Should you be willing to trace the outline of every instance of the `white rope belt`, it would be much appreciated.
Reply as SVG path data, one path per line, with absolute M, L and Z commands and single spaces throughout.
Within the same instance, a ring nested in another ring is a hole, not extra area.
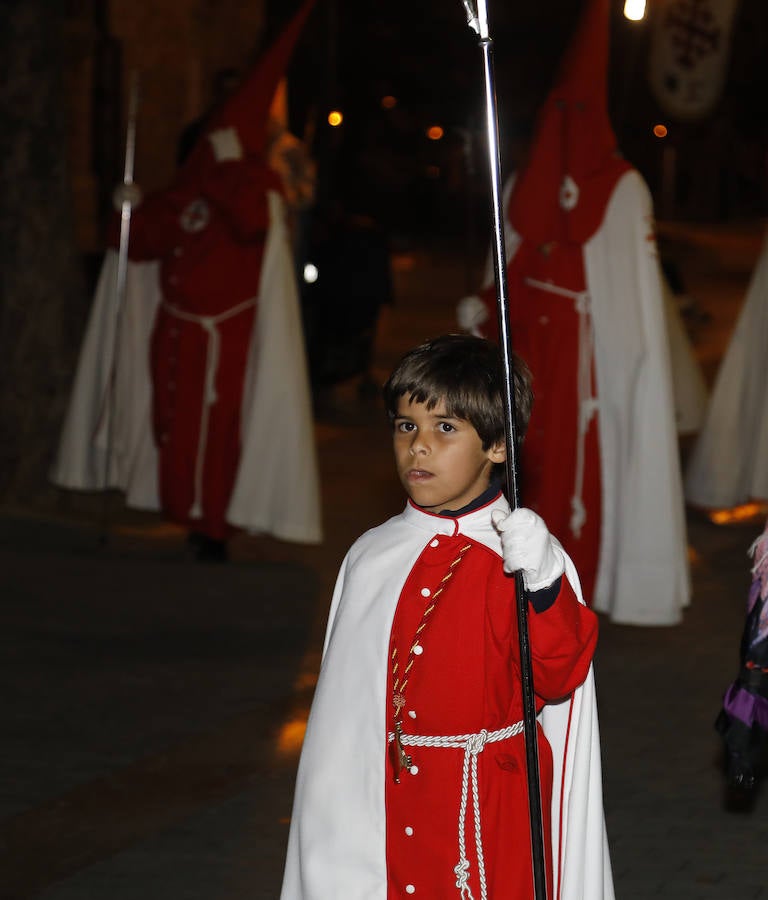
M 204 393 L 201 409 L 200 429 L 195 462 L 194 492 L 193 503 L 189 513 L 190 518 L 201 518 L 203 514 L 202 503 L 202 483 L 207 442 L 210 408 L 218 399 L 215 387 L 220 355 L 221 336 L 218 327 L 220 323 L 233 317 L 256 305 L 256 299 L 252 298 L 213 316 L 201 315 L 190 313 L 166 302 L 161 305 L 169 314 L 183 321 L 199 324 L 206 332 L 207 340 L 206 349 Z
M 548 282 L 544 282 L 531 278 L 524 279 L 528 285 L 561 297 L 572 299 L 579 318 L 577 390 L 578 390 L 578 409 L 576 465 L 573 494 L 571 500 L 571 516 L 569 527 L 575 538 L 579 537 L 587 515 L 583 500 L 583 486 L 585 462 L 585 441 L 591 419 L 598 407 L 598 401 L 592 390 L 592 363 L 594 351 L 594 335 L 592 319 L 590 313 L 590 297 L 587 291 L 573 291 Z
M 475 827 L 475 839 L 477 855 L 478 873 L 481 891 L 481 900 L 487 900 L 487 885 L 482 841 L 477 764 L 477 758 L 487 744 L 506 740 L 523 732 L 524 724 L 522 720 L 513 725 L 491 732 L 483 730 L 478 733 L 447 736 L 422 736 L 402 733 L 400 739 L 403 746 L 411 746 L 433 748 L 452 748 L 464 750 L 461 797 L 458 821 L 458 837 L 459 863 L 453 868 L 456 875 L 456 886 L 464 900 L 474 900 L 468 881 L 470 864 L 466 854 L 466 820 L 470 783 L 472 794 L 472 809 Z M 389 743 L 393 741 L 396 736 L 391 732 L 388 736 Z

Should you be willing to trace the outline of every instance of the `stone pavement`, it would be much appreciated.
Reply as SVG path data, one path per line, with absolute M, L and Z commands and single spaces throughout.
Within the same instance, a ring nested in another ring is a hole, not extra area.
M 376 400 L 359 401 L 353 385 L 344 387 L 318 411 L 317 433 L 323 483 L 326 541 L 316 548 L 242 536 L 233 541 L 231 565 L 198 565 L 186 557 L 183 535 L 151 516 L 129 513 L 114 499 L 109 542 L 102 546 L 96 521 L 101 503 L 93 498 L 63 497 L 57 510 L 5 510 L 0 518 L 0 672 L 4 683 L 0 757 L 0 898 L 65 900 L 276 900 L 279 890 L 297 752 L 317 667 L 319 645 L 335 572 L 346 547 L 363 529 L 398 510 L 402 502 L 389 457 L 387 429 Z M 640 630 L 603 621 L 596 665 L 604 761 L 605 803 L 618 900 L 768 898 L 768 801 L 761 795 L 748 813 L 724 809 L 718 740 L 711 726 L 724 688 L 734 675 L 749 575 L 746 549 L 761 528 L 760 518 L 720 527 L 691 510 L 688 519 L 695 599 L 681 627 Z M 756 250 L 753 230 L 743 236 L 696 230 L 672 235 L 690 291 L 700 297 L 712 319 L 698 326 L 697 345 L 710 377 L 735 316 Z M 424 337 L 453 329 L 452 304 L 467 273 L 444 256 L 422 251 L 396 257 L 397 305 L 386 312 L 379 335 L 374 376 L 380 380 L 402 351 Z

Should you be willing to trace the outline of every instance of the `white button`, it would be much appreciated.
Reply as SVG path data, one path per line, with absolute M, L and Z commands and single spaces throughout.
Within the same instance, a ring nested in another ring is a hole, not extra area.
M 418 644 L 414 646 L 413 651 L 415 655 L 421 655 L 423 652 L 423 647 Z
M 431 593 L 430 589 L 426 588 L 422 588 L 420 592 L 423 597 L 428 597 L 432 594 Z
M 419 769 L 417 765 L 412 765 L 409 770 L 411 775 L 417 775 L 419 771 Z
M 414 829 L 410 826 L 406 826 L 404 830 L 405 830 L 405 834 L 408 836 L 412 836 L 414 832 Z
M 408 713 L 409 716 L 413 719 L 417 718 L 416 717 L 416 712 L 412 710 L 411 709 Z
M 434 539 L 430 542 L 430 546 L 434 548 L 435 547 L 439 546 L 439 541 L 438 539 Z
M 415 886 L 411 884 L 407 884 L 405 889 L 407 894 L 411 894 L 415 893 Z

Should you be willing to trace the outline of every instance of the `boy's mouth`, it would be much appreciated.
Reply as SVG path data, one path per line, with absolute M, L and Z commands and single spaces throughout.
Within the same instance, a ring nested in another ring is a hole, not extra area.
M 426 470 L 418 469 L 409 469 L 406 474 L 408 481 L 415 482 L 425 481 L 433 477 L 433 473 Z

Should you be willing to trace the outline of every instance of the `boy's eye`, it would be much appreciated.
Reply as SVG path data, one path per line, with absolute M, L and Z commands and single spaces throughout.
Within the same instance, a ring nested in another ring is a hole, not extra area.
M 408 421 L 401 421 L 396 423 L 396 430 L 401 432 L 408 433 L 415 429 L 415 423 Z
M 456 430 L 455 426 L 448 422 L 441 422 L 437 425 L 439 430 L 444 433 L 448 433 L 452 432 Z

